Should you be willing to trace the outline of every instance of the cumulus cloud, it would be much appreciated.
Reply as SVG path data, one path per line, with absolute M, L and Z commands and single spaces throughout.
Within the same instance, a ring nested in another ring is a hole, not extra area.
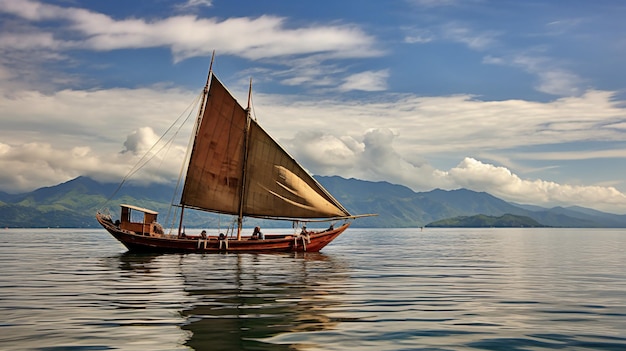
M 196 114 L 193 103 L 197 98 L 195 94 L 176 89 L 157 87 L 130 89 L 118 89 L 81 91 L 68 89 L 49 94 L 31 90 L 14 91 L 5 86 L 0 88 L 0 109 L 3 115 L 0 131 L 0 190 L 11 192 L 29 191 L 42 186 L 54 185 L 81 175 L 90 176 L 99 180 L 117 182 L 130 170 L 157 139 L 157 135 L 165 133 L 178 116 L 181 123 L 184 119 L 193 120 Z M 175 166 L 165 159 L 145 167 L 151 171 L 143 175 L 145 181 L 169 182 L 177 173 L 181 166 Z M 177 154 L 173 161 L 180 163 L 184 156 L 182 145 L 186 145 L 192 127 L 179 131 L 180 123 L 170 129 L 170 133 L 178 132 L 174 141 L 173 137 L 162 142 L 172 141 L 165 151 Z
M 294 140 L 306 140 L 301 143 L 291 141 L 288 145 L 296 150 L 298 156 L 319 173 L 333 175 L 338 173 L 345 176 L 376 181 L 387 181 L 408 186 L 416 190 L 429 190 L 435 188 L 450 189 L 465 188 L 477 191 L 484 191 L 508 201 L 527 203 L 549 207 L 556 206 L 568 206 L 575 204 L 612 212 L 626 212 L 626 195 L 612 186 L 591 186 L 564 184 L 538 179 L 524 179 L 505 167 L 482 162 L 472 157 L 466 157 L 458 164 L 448 170 L 440 170 L 427 163 L 417 164 L 409 161 L 395 150 L 394 141 L 398 136 L 390 129 L 371 129 L 364 134 L 358 148 L 351 148 L 339 138 L 321 134 L 308 134 L 306 139 L 298 138 Z
M 124 144 L 125 149 L 121 152 L 123 153 L 130 152 L 136 155 L 142 155 L 149 151 L 152 147 L 159 139 L 159 138 L 150 127 L 142 127 L 128 135 Z
M 626 208 L 626 195 L 613 187 L 591 186 L 584 186 L 563 184 L 537 179 L 522 179 L 506 168 L 484 163 L 472 158 L 465 158 L 460 164 L 445 173 L 445 177 L 451 177 L 453 184 L 478 191 L 486 191 L 493 195 L 501 197 L 510 201 L 547 205 L 547 206 L 580 204 L 610 211 L 614 211 L 617 207 L 623 212 Z
M 130 89 L 116 88 L 104 90 L 93 90 L 87 91 L 66 89 L 50 94 L 46 94 L 33 90 L 13 91 L 8 87 L 0 87 L 0 102 L 3 118 L 0 139 L 9 144 L 16 145 L 21 144 L 24 139 L 35 142 L 49 142 L 56 139 L 66 145 L 78 146 L 89 145 L 105 152 L 117 152 L 115 143 L 132 131 L 147 125 L 161 133 L 167 129 L 178 116 L 194 115 L 193 103 L 198 97 L 193 93 L 177 89 L 154 86 L 146 88 Z
M 438 187 L 449 187 L 447 180 L 438 176 L 439 172 L 431 166 L 425 163 L 418 164 L 407 160 L 394 149 L 394 141 L 398 135 L 393 131 L 387 128 L 367 129 L 358 139 L 348 136 L 337 136 L 322 132 L 299 132 L 294 139 L 287 139 L 283 143 L 287 148 L 294 151 L 296 158 L 316 174 L 325 175 L 332 175 L 339 174 L 344 176 L 375 181 L 388 181 L 393 183 L 402 184 L 418 189 Z
M 425 163 L 417 164 L 409 161 L 395 150 L 394 145 L 394 141 L 398 135 L 390 129 L 381 129 L 369 129 L 363 137 L 364 148 L 358 164 L 363 169 L 358 172 L 362 172 L 363 178 L 382 181 L 386 180 L 395 183 L 407 185 L 415 189 L 431 189 L 436 187 L 447 188 L 451 185 L 446 183 L 444 179 L 441 179 L 438 175 L 438 171 L 430 165 Z
M 153 148 L 153 153 L 147 154 L 152 145 L 147 143 L 157 140 L 151 128 L 144 127 L 130 133 L 127 137 L 122 152 L 116 153 L 95 152 L 90 146 L 65 147 L 48 143 L 33 142 L 17 145 L 12 145 L 0 143 L 0 189 L 12 193 L 26 192 L 42 186 L 55 185 L 79 176 L 88 176 L 103 182 L 118 182 L 131 172 L 136 174 L 134 180 L 149 183 L 153 182 L 166 183 L 175 180 L 182 166 L 182 161 L 185 156 L 185 149 L 179 145 L 173 145 L 169 148 Z M 144 162 L 151 159 L 150 163 Z
M 324 170 L 324 173 L 331 173 L 337 171 L 339 167 L 350 166 L 343 163 L 345 162 L 352 163 L 356 154 L 363 148 L 357 141 L 347 142 L 335 136 L 318 131 L 301 131 L 296 133 L 295 138 L 287 141 L 291 149 L 298 150 L 298 159 L 302 159 L 302 163 L 313 165 L 319 170 Z
M 99 174 L 102 179 L 110 179 L 111 172 L 119 174 L 127 167 L 115 163 L 105 164 L 89 147 L 77 147 L 66 149 L 60 149 L 48 143 L 27 143 L 19 145 L 0 144 L 0 188 L 8 192 L 14 193 L 32 190 L 43 185 L 54 185 L 81 175 Z

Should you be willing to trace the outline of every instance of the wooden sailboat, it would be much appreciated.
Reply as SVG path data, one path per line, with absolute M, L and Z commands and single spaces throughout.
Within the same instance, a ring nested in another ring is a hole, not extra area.
M 111 215 L 98 212 L 95 217 L 103 227 L 131 251 L 220 252 L 278 252 L 299 251 L 318 252 L 348 228 L 352 219 L 359 216 L 353 216 L 336 200 L 251 117 L 250 94 L 248 98 L 248 108 L 243 108 L 218 79 L 210 68 L 194 133 L 195 134 L 180 200 L 180 221 L 178 232 L 166 234 L 157 220 L 158 212 L 122 203 L 120 220 L 113 221 Z M 298 223 L 322 220 L 343 222 L 335 228 L 332 224 L 328 229 L 308 232 L 298 228 L 291 234 L 241 235 L 244 217 L 289 220 Z M 185 208 L 236 216 L 237 226 L 231 233 L 193 236 L 184 233 L 183 218 Z M 143 214 L 143 220 L 134 222 L 131 213 L 137 211 Z

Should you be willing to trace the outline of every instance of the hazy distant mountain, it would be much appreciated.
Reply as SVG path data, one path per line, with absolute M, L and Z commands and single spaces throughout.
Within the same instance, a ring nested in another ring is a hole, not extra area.
M 435 221 L 426 225 L 428 227 L 464 227 L 468 228 L 491 227 L 499 228 L 508 227 L 521 227 L 525 228 L 540 227 L 546 227 L 543 225 L 529 217 L 506 214 L 498 217 L 494 216 L 488 216 L 480 214 L 481 215 L 467 216 L 462 216 Z
M 462 216 L 484 215 L 498 217 L 508 214 L 528 217 L 542 225 L 557 227 L 626 227 L 626 216 L 610 214 L 580 207 L 546 209 L 534 206 L 516 205 L 497 198 L 487 193 L 461 189 L 449 191 L 437 189 L 427 192 L 415 192 L 407 187 L 386 182 L 372 182 L 334 176 L 315 178 L 353 214 L 375 213 L 379 216 L 358 219 L 352 225 L 358 227 L 419 227 L 438 220 Z M 98 227 L 93 215 L 117 189 L 118 184 L 103 184 L 86 177 L 79 177 L 68 182 L 22 194 L 9 194 L 0 192 L 0 227 Z M 127 203 L 160 211 L 159 218 L 165 225 L 169 206 L 174 192 L 172 186 L 162 185 L 145 186 L 126 184 L 106 206 L 114 216 L 118 215 L 119 203 Z M 188 227 L 212 227 L 228 225 L 229 218 L 190 211 L 185 217 Z M 271 226 L 290 226 L 288 222 L 272 222 Z M 255 219 L 246 223 L 253 226 Z
M 437 220 L 462 216 L 470 216 L 481 214 L 492 216 L 501 216 L 505 214 L 510 214 L 529 217 L 543 225 L 555 227 L 626 227 L 626 216 L 610 214 L 588 209 L 575 211 L 561 208 L 547 209 L 535 206 L 532 210 L 502 200 L 484 192 L 477 192 L 465 189 L 458 189 L 449 191 L 438 189 L 427 192 L 414 192 L 409 188 L 384 182 L 372 182 L 335 177 L 316 177 L 335 197 L 354 213 L 379 213 L 378 217 L 366 218 L 356 222 L 363 222 L 363 226 L 378 227 L 413 227 L 422 226 Z

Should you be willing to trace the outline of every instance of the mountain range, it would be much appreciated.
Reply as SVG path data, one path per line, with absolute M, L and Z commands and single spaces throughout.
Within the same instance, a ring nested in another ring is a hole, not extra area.
M 455 217 L 481 215 L 499 217 L 507 214 L 527 217 L 544 226 L 559 227 L 603 227 L 626 228 L 626 215 L 611 214 L 577 206 L 546 208 L 516 204 L 504 201 L 484 192 L 477 192 L 465 189 L 447 190 L 436 189 L 428 192 L 415 192 L 407 187 L 386 182 L 373 182 L 354 179 L 347 179 L 337 176 L 315 176 L 317 180 L 353 214 L 364 214 L 375 213 L 379 216 L 362 218 L 354 221 L 353 227 L 421 227 L 436 221 Z M 170 218 L 168 209 L 174 193 L 174 187 L 166 185 L 139 185 L 127 184 L 117 192 L 118 185 L 100 183 L 90 178 L 82 176 L 58 185 L 41 188 L 28 193 L 16 194 L 0 193 L 0 227 L 61 227 L 86 228 L 99 226 L 94 217 L 97 210 L 105 208 L 117 218 L 120 203 L 127 203 L 160 211 L 159 220 L 165 225 L 171 224 L 164 219 Z M 184 218 L 189 227 L 215 227 L 229 220 L 222 215 L 189 212 Z M 291 224 L 277 221 L 263 226 L 283 227 Z M 256 225 L 256 219 L 245 223 L 249 226 Z M 110 200 L 106 201 L 113 193 L 118 194 Z
M 439 220 L 428 224 L 427 227 L 462 227 L 467 228 L 490 227 L 546 227 L 529 217 L 507 214 L 498 217 L 492 216 L 481 215 L 467 216 L 462 216 Z

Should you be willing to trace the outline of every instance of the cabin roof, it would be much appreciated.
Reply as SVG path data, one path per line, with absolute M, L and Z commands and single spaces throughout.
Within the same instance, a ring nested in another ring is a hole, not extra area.
M 157 215 L 158 213 L 158 212 L 151 210 L 143 208 L 136 206 L 125 204 L 120 204 L 121 207 L 125 207 L 131 209 L 143 212 L 149 214 Z

